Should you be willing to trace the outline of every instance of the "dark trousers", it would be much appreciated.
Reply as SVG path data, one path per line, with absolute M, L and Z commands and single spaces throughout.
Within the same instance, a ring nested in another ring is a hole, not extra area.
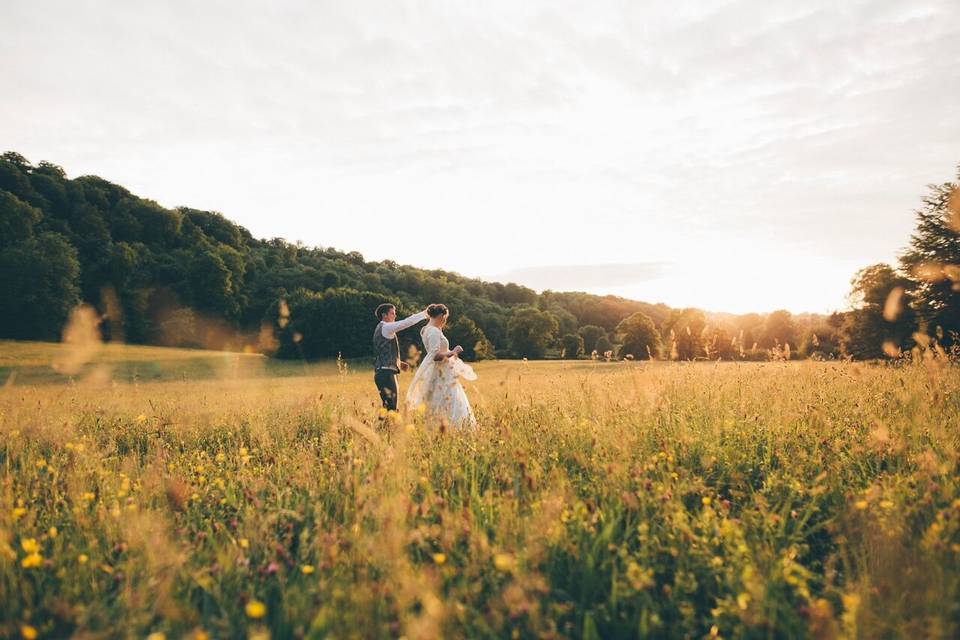
M 396 411 L 398 396 L 397 373 L 391 370 L 384 369 L 380 369 L 375 372 L 374 380 L 380 395 L 384 409 Z

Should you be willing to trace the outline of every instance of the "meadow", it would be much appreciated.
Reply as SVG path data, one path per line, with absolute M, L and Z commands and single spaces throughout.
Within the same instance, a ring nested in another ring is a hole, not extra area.
M 455 432 L 417 412 L 381 416 L 369 367 L 354 363 L 274 363 L 258 356 L 109 345 L 68 375 L 51 371 L 59 346 L 0 342 L 0 637 L 266 638 L 619 637 L 757 638 L 956 637 L 960 629 L 960 373 L 942 359 L 897 365 L 827 362 L 715 363 L 493 361 L 476 364 L 479 380 L 466 385 L 481 426 L 476 432 Z

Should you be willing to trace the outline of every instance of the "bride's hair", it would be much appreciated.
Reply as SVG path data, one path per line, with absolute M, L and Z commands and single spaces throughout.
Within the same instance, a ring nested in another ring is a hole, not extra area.
M 430 318 L 434 318 L 443 317 L 444 319 L 444 323 L 445 325 L 445 320 L 449 313 L 448 308 L 444 304 L 436 303 L 428 306 L 427 309 L 427 313 Z

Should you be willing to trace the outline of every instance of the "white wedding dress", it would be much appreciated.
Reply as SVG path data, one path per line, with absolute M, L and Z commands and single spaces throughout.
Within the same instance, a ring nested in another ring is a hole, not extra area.
M 471 367 L 455 356 L 438 361 L 433 360 L 438 351 L 449 351 L 449 342 L 440 329 L 428 324 L 421 332 L 425 353 L 421 362 L 408 389 L 406 401 L 409 408 L 415 410 L 422 405 L 428 413 L 435 417 L 444 419 L 452 426 L 458 428 L 476 428 L 476 420 L 465 392 L 458 378 L 474 381 L 477 377 Z

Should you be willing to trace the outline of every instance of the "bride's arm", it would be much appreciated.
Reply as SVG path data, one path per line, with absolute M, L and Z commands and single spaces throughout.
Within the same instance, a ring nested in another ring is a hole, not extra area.
M 434 357 L 434 361 L 442 361 L 448 358 L 456 356 L 463 351 L 462 347 L 458 345 L 452 350 L 438 350 Z

